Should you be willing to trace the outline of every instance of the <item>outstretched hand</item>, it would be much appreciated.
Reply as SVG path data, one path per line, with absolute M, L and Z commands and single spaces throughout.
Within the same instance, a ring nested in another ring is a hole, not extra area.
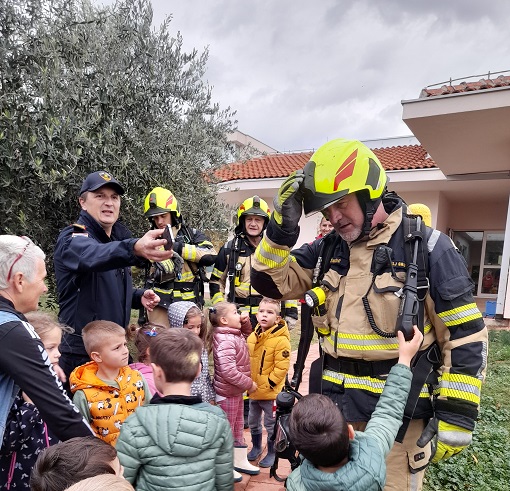
M 166 239 L 161 238 L 162 231 L 158 229 L 154 229 L 149 231 L 134 244 L 134 251 L 135 255 L 156 262 L 160 262 L 170 258 L 174 255 L 172 250 L 165 250 L 164 247 L 167 242 Z
M 415 355 L 418 351 L 422 343 L 423 339 L 423 335 L 420 331 L 416 325 L 413 328 L 413 337 L 410 341 L 406 341 L 404 335 L 402 331 L 398 331 L 397 335 L 399 346 L 399 358 L 398 363 L 410 366 L 411 361 Z

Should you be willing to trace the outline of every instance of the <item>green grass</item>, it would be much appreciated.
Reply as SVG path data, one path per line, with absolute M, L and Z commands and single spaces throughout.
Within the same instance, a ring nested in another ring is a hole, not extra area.
M 510 445 L 510 331 L 490 331 L 489 336 L 489 354 L 486 380 L 482 388 L 482 395 L 479 419 L 473 437 L 473 444 L 460 454 L 448 460 L 430 466 L 426 473 L 424 491 L 484 491 L 509 489 L 510 475 L 510 459 L 508 458 Z

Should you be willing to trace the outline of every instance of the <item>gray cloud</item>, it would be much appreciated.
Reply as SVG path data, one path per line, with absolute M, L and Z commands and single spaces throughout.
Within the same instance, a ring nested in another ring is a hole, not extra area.
M 341 136 L 365 139 L 411 134 L 402 121 L 401 100 L 417 98 L 422 88 L 431 84 L 510 68 L 510 45 L 507 34 L 510 17 L 510 1 L 451 0 L 447 2 L 424 2 L 420 0 L 322 0 L 316 3 L 305 0 L 214 0 L 152 0 L 156 25 L 171 13 L 173 18 L 170 27 L 171 33 L 182 32 L 185 50 L 209 48 L 208 68 L 204 78 L 213 86 L 213 97 L 223 107 L 236 109 L 239 129 L 282 151 L 316 148 L 329 139 Z

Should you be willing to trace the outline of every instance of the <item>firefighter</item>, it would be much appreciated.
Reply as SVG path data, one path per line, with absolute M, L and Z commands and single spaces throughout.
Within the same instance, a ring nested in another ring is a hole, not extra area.
M 384 170 L 374 153 L 359 141 L 337 139 L 327 143 L 317 150 L 302 170 L 292 173 L 282 185 L 274 202 L 275 206 L 265 234 L 256 251 L 251 280 L 257 291 L 274 298 L 297 298 L 307 293 L 314 310 L 313 322 L 319 336 L 323 355 L 315 365 L 318 369 L 317 382 L 310 381 L 311 391 L 320 391 L 332 399 L 355 429 L 362 430 L 370 418 L 384 385 L 385 376 L 398 357 L 395 332 L 408 265 L 410 244 L 420 244 L 418 258 L 424 281 L 419 282 L 420 309 L 416 316 L 416 322 L 424 334 L 424 341 L 415 363 L 412 390 L 407 404 L 403 428 L 387 460 L 387 481 L 385 490 L 421 490 L 424 471 L 428 463 L 451 457 L 470 445 L 479 409 L 481 385 L 485 374 L 487 354 L 487 330 L 472 295 L 473 284 L 463 258 L 450 239 L 439 231 L 420 225 L 421 220 L 404 214 L 405 207 L 401 198 L 385 189 L 388 181 Z M 321 211 L 331 222 L 335 230 L 324 238 L 290 252 L 299 236 L 299 222 L 303 209 L 306 216 Z
M 235 234 L 233 239 L 222 246 L 218 254 L 210 280 L 209 288 L 213 304 L 226 300 L 238 304 L 241 311 L 249 312 L 253 328 L 255 328 L 257 321 L 255 316 L 258 311 L 258 306 L 262 297 L 250 284 L 250 275 L 254 252 L 261 239 L 269 221 L 270 210 L 266 202 L 256 195 L 245 200 L 237 210 Z M 282 306 L 283 315 L 290 330 L 295 327 L 297 320 L 297 300 L 288 300 Z M 226 299 L 225 294 L 227 283 L 229 291 Z
M 169 326 L 167 311 L 170 304 L 176 301 L 191 301 L 202 307 L 204 303 L 204 284 L 207 280 L 205 272 L 205 267 L 213 265 L 216 258 L 216 252 L 213 245 L 203 232 L 187 226 L 180 212 L 178 201 L 171 191 L 161 187 L 156 187 L 149 192 L 144 201 L 144 215 L 150 220 L 153 229 L 164 230 L 169 224 L 173 240 L 173 256 L 166 261 L 151 263 L 146 270 L 146 286 L 152 288 L 160 298 L 160 302 L 153 312 L 147 312 L 150 322 L 165 326 Z

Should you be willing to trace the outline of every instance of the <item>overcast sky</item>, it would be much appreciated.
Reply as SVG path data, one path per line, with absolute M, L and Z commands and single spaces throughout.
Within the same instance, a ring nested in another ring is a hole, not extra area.
M 237 111 L 238 129 L 281 151 L 312 149 L 333 138 L 342 137 L 365 139 L 410 135 L 410 131 L 402 121 L 402 100 L 416 99 L 425 86 L 449 80 L 510 69 L 510 0 L 451 0 L 447 1 L 396 0 L 152 0 L 156 26 L 167 16 L 172 15 L 171 32 L 181 31 L 185 49 L 208 47 L 210 53 L 206 78 L 213 87 L 213 97 L 224 109 L 228 106 Z

